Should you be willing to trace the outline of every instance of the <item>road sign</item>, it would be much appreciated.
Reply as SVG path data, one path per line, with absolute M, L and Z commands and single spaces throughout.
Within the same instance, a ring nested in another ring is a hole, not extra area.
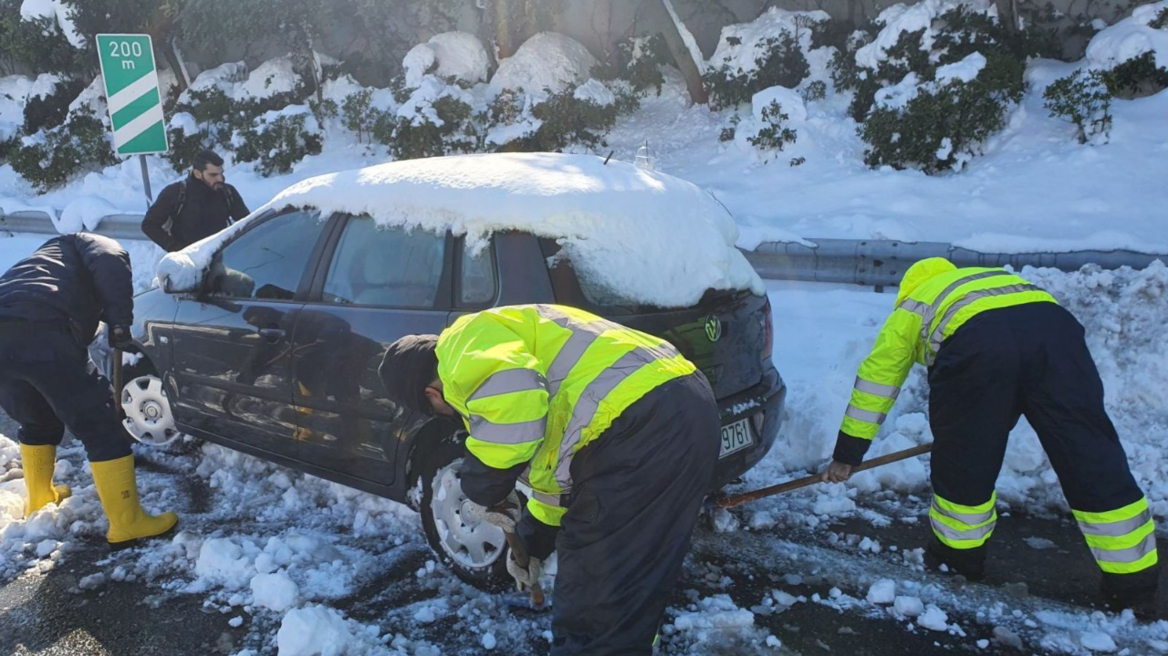
M 96 39 L 109 112 L 113 129 L 115 152 L 119 155 L 162 153 L 168 151 L 168 145 L 158 79 L 154 60 L 151 37 L 143 34 L 98 34 Z

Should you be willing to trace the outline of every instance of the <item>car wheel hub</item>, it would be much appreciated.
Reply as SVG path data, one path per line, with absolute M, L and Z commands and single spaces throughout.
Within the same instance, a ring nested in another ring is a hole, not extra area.
M 467 568 L 478 569 L 490 566 L 502 555 L 506 540 L 502 529 L 490 523 L 470 520 L 466 510 L 470 502 L 462 492 L 458 471 L 458 460 L 439 470 L 434 476 L 431 506 L 439 538 L 440 545 L 444 553 L 457 563 Z
M 130 381 L 123 387 L 121 401 L 125 417 L 123 424 L 130 435 L 139 442 L 153 446 L 165 446 L 178 438 L 180 434 L 176 429 L 168 398 L 160 379 L 154 376 L 141 376 Z

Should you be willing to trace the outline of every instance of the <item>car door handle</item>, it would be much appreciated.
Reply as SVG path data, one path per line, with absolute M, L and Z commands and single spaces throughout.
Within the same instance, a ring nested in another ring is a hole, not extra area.
M 261 337 L 270 342 L 276 342 L 286 337 L 286 333 L 283 329 L 277 328 L 260 328 L 258 333 Z

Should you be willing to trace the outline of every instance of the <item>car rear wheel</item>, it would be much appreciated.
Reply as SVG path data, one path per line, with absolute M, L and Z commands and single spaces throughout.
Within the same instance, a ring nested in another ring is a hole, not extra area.
M 494 592 L 501 591 L 509 586 L 511 580 L 505 569 L 507 548 L 506 539 L 502 530 L 492 524 L 466 519 L 465 508 L 470 502 L 462 491 L 458 470 L 462 460 L 461 445 L 454 448 L 445 439 L 435 453 L 430 454 L 422 472 L 422 501 L 420 509 L 424 532 L 429 544 L 441 561 L 449 567 L 462 581 L 481 589 Z

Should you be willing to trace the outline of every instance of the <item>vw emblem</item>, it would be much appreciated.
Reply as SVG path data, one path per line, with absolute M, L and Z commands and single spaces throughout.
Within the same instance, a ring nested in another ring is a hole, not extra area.
M 722 323 L 715 317 L 711 315 L 705 320 L 705 332 L 708 338 L 711 342 L 715 342 L 719 340 L 722 335 Z

